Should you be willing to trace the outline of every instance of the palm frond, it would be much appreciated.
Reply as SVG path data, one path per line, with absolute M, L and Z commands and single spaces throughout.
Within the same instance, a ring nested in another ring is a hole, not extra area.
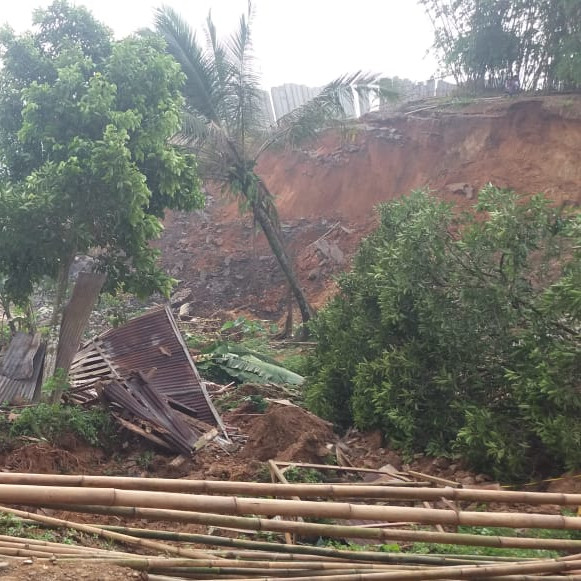
M 241 16 L 238 29 L 229 38 L 226 45 L 233 72 L 230 82 L 230 93 L 232 97 L 230 113 L 240 145 L 244 150 L 247 144 L 247 139 L 255 134 L 257 130 L 263 130 L 264 122 L 260 98 L 259 77 L 255 69 L 255 62 L 252 50 L 252 41 L 251 28 L 254 14 L 251 2 L 249 2 L 247 14 Z
M 157 32 L 163 36 L 167 43 L 169 52 L 181 66 L 186 78 L 184 93 L 191 109 L 215 124 L 220 125 L 222 121 L 216 107 L 220 97 L 216 90 L 215 75 L 211 62 L 198 42 L 195 33 L 179 13 L 169 6 L 163 6 L 154 12 L 154 21 Z
M 212 15 L 210 10 L 206 20 L 206 27 L 205 32 L 206 36 L 207 50 L 212 60 L 215 78 L 216 92 L 219 92 L 221 98 L 217 101 L 216 106 L 220 113 L 220 117 L 226 127 L 230 130 L 232 124 L 228 104 L 232 97 L 228 88 L 232 77 L 235 73 L 235 69 L 229 59 L 226 46 L 219 40 L 216 27 L 212 19 Z

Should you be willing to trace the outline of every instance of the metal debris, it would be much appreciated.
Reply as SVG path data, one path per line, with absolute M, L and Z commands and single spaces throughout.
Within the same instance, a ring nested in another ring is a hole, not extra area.
M 0 403 L 22 404 L 39 401 L 42 379 L 42 371 L 46 348 L 42 341 L 39 333 L 32 335 L 20 332 L 14 336 L 4 355 L 3 361 L 0 367 Z
M 151 378 L 137 371 L 123 381 L 110 381 L 102 385 L 104 397 L 115 407 L 119 408 L 122 415 L 130 414 L 131 419 L 136 418 L 148 424 L 148 428 L 152 430 L 156 436 L 167 443 L 169 448 L 184 454 L 191 454 L 202 434 L 187 423 L 178 412 L 172 410 L 168 404 L 151 385 Z
M 152 310 L 120 327 L 105 332 L 83 346 L 75 357 L 71 366 L 70 376 L 73 397 L 80 402 L 96 398 L 94 389 L 100 381 L 115 380 L 121 384 L 134 370 L 147 374 L 149 387 L 175 409 L 218 428 L 225 433 L 223 424 L 207 393 L 205 385 L 201 379 L 168 306 Z

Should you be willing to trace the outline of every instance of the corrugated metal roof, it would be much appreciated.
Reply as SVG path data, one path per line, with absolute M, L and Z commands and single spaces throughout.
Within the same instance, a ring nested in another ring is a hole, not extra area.
M 157 371 L 148 382 L 158 393 L 195 411 L 198 419 L 224 429 L 221 420 L 210 399 L 168 306 L 155 309 L 117 328 L 109 330 L 92 341 L 94 348 L 89 344 L 85 345 L 74 360 L 72 367 L 72 380 L 76 383 L 82 372 L 85 388 L 87 384 L 87 364 L 82 360 L 90 354 L 92 365 L 102 373 L 102 367 L 95 358 L 95 351 L 98 351 L 103 361 L 107 363 L 117 377 L 127 377 L 131 371 L 141 371 L 146 373 L 154 367 Z M 101 377 L 98 371 L 95 375 L 95 384 Z
M 31 335 L 24 333 L 17 333 L 13 338 L 5 353 L 0 371 L 0 403 L 15 403 L 19 401 L 28 402 L 36 401 L 40 395 L 40 391 L 42 378 L 41 374 L 45 355 L 46 347 L 41 341 L 40 334 Z
M 128 412 L 132 416 L 148 422 L 156 430 L 158 437 L 165 441 L 173 448 L 178 450 L 182 453 L 191 454 L 199 437 L 199 433 L 183 419 L 178 413 L 171 409 L 167 403 L 151 385 L 151 376 L 145 376 L 141 373 L 134 373 L 122 382 L 114 381 L 103 384 L 103 393 L 108 400 L 120 406 L 124 412 Z

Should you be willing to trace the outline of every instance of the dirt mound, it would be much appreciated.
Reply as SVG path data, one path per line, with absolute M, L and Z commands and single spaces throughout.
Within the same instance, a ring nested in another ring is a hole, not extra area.
M 69 451 L 51 446 L 47 443 L 34 443 L 17 448 L 8 454 L 3 461 L 3 467 L 12 471 L 25 473 L 29 472 L 44 473 L 80 473 L 84 471 L 85 467 L 82 458 Z
M 272 404 L 265 414 L 255 419 L 248 433 L 248 441 L 241 453 L 241 457 L 265 461 L 271 459 L 286 461 L 321 462 L 328 453 L 327 444 L 335 441 L 336 437 L 328 423 L 303 409 L 298 407 Z
M 548 492 L 561 493 L 573 493 L 577 494 L 581 493 L 581 473 L 577 472 L 570 473 L 567 473 L 558 478 L 554 478 L 543 483 L 548 484 L 547 489 Z

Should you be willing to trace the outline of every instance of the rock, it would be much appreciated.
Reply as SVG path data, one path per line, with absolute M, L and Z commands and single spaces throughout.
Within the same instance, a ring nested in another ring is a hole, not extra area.
M 458 195 L 465 196 L 469 201 L 474 197 L 475 189 L 472 185 L 462 182 L 447 184 L 444 188 L 449 192 Z
M 331 243 L 329 251 L 330 253 L 330 258 L 338 265 L 343 265 L 345 262 L 345 258 L 344 254 L 340 249 L 336 243 Z
M 177 275 L 177 274 L 183 270 L 184 265 L 183 261 L 178 261 L 172 269 L 171 268 L 170 274 L 173 276 Z
M 321 275 L 321 269 L 319 268 L 315 268 L 310 271 L 307 277 L 310 281 L 317 280 Z
M 193 299 L 193 290 L 186 288 L 177 291 L 171 296 L 170 301 L 172 308 L 176 308 L 180 307 L 185 303 Z
M 193 314 L 194 308 L 194 307 L 193 303 L 189 302 L 182 304 L 179 309 L 178 315 L 180 319 L 185 320 L 189 319 Z

